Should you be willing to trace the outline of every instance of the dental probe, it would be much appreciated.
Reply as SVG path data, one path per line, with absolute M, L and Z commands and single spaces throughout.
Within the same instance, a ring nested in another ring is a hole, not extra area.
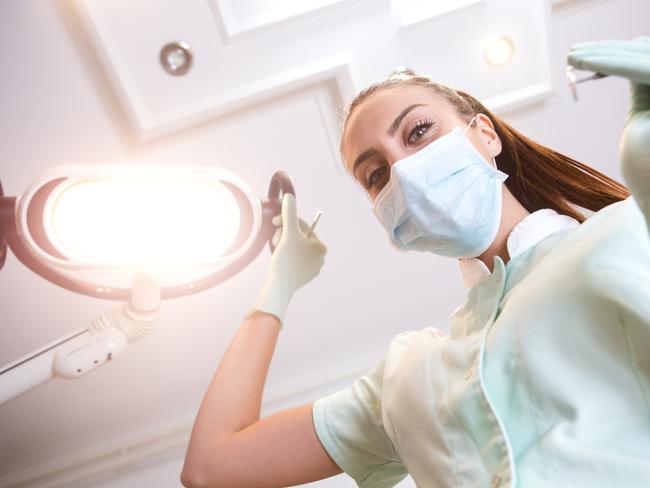
M 312 233 L 322 214 L 322 211 L 319 210 L 316 215 L 306 235 L 308 236 L 306 237 L 311 237 Z
M 568 80 L 569 87 L 571 91 L 574 101 L 578 102 L 577 89 L 577 84 L 592 80 L 603 78 L 609 76 L 609 75 L 604 74 L 596 72 L 590 76 L 581 79 L 577 79 L 573 66 L 566 66 L 566 76 Z

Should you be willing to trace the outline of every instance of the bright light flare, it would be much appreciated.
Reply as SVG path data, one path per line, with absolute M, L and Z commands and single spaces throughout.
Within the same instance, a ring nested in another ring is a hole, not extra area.
M 484 57 L 489 64 L 496 67 L 501 67 L 510 63 L 514 55 L 514 43 L 509 37 L 502 35 L 488 40 L 485 46 Z
M 44 215 L 46 232 L 53 245 L 68 258 L 78 261 L 115 265 L 189 265 L 216 262 L 235 241 L 240 227 L 240 214 L 237 202 L 231 192 L 221 183 L 160 179 L 108 179 L 76 182 L 68 186 L 53 200 L 49 211 Z

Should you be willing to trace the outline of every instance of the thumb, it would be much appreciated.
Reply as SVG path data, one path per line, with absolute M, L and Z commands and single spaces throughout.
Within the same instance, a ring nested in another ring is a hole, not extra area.
M 283 197 L 282 204 L 282 224 L 284 229 L 290 232 L 298 231 L 298 220 L 295 199 L 294 195 L 290 193 L 285 193 Z

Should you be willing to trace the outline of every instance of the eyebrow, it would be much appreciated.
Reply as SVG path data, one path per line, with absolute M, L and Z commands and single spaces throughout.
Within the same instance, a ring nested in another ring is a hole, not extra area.
M 408 107 L 401 112 L 395 119 L 391 125 L 388 129 L 387 132 L 390 136 L 394 135 L 400 124 L 405 117 L 409 112 L 415 108 L 420 106 L 424 106 L 426 104 L 413 104 Z
M 426 105 L 425 104 L 418 104 L 413 104 L 404 109 L 395 119 L 387 130 L 387 134 L 392 137 L 395 133 L 403 120 L 410 111 L 417 107 Z M 353 164 L 352 173 L 356 175 L 356 169 L 362 162 L 378 153 L 375 148 L 369 148 L 358 156 L 355 160 Z

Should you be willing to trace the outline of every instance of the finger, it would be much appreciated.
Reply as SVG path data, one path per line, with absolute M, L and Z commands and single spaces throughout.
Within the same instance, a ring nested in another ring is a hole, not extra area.
M 318 241 L 318 247 L 319 251 L 322 255 L 322 259 L 324 260 L 325 255 L 327 252 L 327 247 L 320 241 Z
M 282 218 L 283 226 L 287 231 L 292 232 L 299 230 L 298 223 L 298 219 L 295 198 L 293 194 L 289 193 L 285 193 L 283 197 L 282 204 Z
M 310 226 L 310 224 L 303 219 L 301 218 L 299 218 L 299 225 L 300 229 L 305 235 L 308 233 Z
M 574 44 L 570 47 L 570 51 L 595 50 L 617 50 L 631 52 L 646 53 L 650 53 L 650 37 L 641 37 L 631 41 L 619 40 L 589 41 Z
M 569 63 L 579 69 L 592 71 L 608 75 L 620 76 L 639 83 L 646 83 L 650 77 L 650 65 L 647 55 L 633 54 L 628 54 L 624 56 L 619 54 L 615 57 L 610 55 L 589 56 L 585 57 L 569 55 L 568 60 Z
M 299 217 L 299 227 L 302 232 L 305 236 L 309 236 L 309 232 L 311 228 L 311 224 Z M 282 215 L 274 216 L 272 220 L 273 225 L 278 226 L 282 226 Z M 312 230 L 312 236 L 316 235 Z
M 277 246 L 280 240 L 282 232 L 282 230 L 283 229 L 279 228 L 274 232 L 271 242 L 274 247 L 278 247 Z
M 303 234 L 307 235 L 311 227 L 311 225 L 303 219 L 299 217 L 298 222 L 299 220 L 299 227 Z M 272 220 L 272 223 L 277 226 L 282 226 L 282 220 L 281 215 L 277 215 L 279 216 L 275 216 Z
M 567 60 L 571 64 L 575 65 L 578 69 L 582 69 L 577 64 L 584 62 L 584 60 L 596 58 L 604 61 L 608 59 L 614 61 L 624 59 L 638 60 L 647 64 L 650 57 L 650 52 L 646 53 L 619 49 L 582 49 L 578 50 L 572 51 L 567 55 Z
M 318 236 L 315 231 L 316 230 L 312 230 L 311 226 L 312 225 L 307 222 L 301 219 L 300 223 L 300 227 L 302 234 L 310 240 L 316 242 L 320 242 Z
M 610 48 L 612 49 L 599 49 L 592 48 L 588 49 L 582 49 L 570 51 L 567 57 L 567 59 L 578 61 L 581 59 L 594 58 L 598 58 L 605 59 L 609 58 L 613 60 L 620 59 L 638 59 L 645 62 L 647 64 L 650 57 L 650 49 L 646 52 L 635 51 L 631 50 Z

